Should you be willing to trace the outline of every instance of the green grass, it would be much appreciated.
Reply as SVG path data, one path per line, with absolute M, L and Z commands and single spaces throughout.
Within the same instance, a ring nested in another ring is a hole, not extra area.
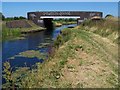
M 6 23 L 3 23 L 2 30 L 2 40 L 7 40 L 11 38 L 19 37 L 21 34 L 20 29 L 16 28 L 12 29 L 6 27 L 5 24 Z
M 34 31 L 38 31 L 46 29 L 35 24 L 31 21 L 30 20 L 26 20 L 28 24 L 29 24 L 33 27 L 27 28 L 21 28 L 21 32 L 25 32 Z
M 83 60 L 81 58 L 79 64 L 81 67 L 83 64 Z
M 61 60 L 60 62 L 60 66 L 63 67 L 64 67 L 65 63 L 66 65 L 67 60 Z
M 86 43 L 87 41 L 90 45 L 95 44 L 89 39 L 91 35 L 92 34 L 87 33 L 87 31 L 80 30 L 79 32 L 79 30 L 67 29 L 65 29 L 68 30 L 68 32 L 65 33 L 69 33 L 70 30 L 71 35 L 70 33 L 70 35 L 67 41 L 66 40 L 67 44 L 68 45 L 60 44 L 58 49 L 60 50 L 57 50 L 59 51 L 54 53 L 56 53 L 55 56 L 54 56 L 46 61 L 42 64 L 37 64 L 37 69 L 34 70 L 34 69 L 30 71 L 27 71 L 24 76 L 25 77 L 21 77 L 16 80 L 15 80 L 14 80 L 20 88 L 26 87 L 28 88 L 32 87 L 33 89 L 33 87 L 37 88 L 50 87 L 61 87 L 61 86 L 65 87 L 67 84 L 67 87 L 72 87 L 66 83 L 68 83 L 68 81 L 60 81 L 59 79 L 63 76 L 61 72 L 65 65 L 66 65 L 70 72 L 75 72 L 76 74 L 75 70 L 76 72 L 74 65 L 70 64 L 72 65 L 67 65 L 67 64 L 68 60 L 68 56 L 70 58 L 72 57 L 74 60 L 75 58 L 75 50 L 79 48 L 79 49 L 83 49 L 84 52 L 85 46 L 84 47 L 81 42 L 81 45 L 79 42 L 77 45 L 71 42 L 75 39 L 73 38 L 76 38 L 81 39 L 85 41 Z M 114 77 L 110 77 L 106 80 L 111 84 L 115 84 L 116 82 Z M 86 66 L 84 65 L 84 61 L 83 59 L 79 59 L 79 64 L 78 62 L 79 67 L 84 66 L 82 65 Z M 25 72 L 19 72 L 20 74 L 15 76 L 14 74 L 18 74 L 19 73 L 15 73 L 17 72 L 13 73 L 14 79 L 16 79 L 18 76 L 23 75 L 21 74 Z M 80 84 L 78 83 L 76 87 L 83 87 L 84 85 L 84 83 L 80 83 Z M 64 43 L 64 36 L 61 36 L 61 37 Z M 64 47 L 63 49 L 59 49 L 61 46 L 63 45 Z M 64 35 L 69 35 L 69 34 L 66 34 Z M 100 53 L 99 51 L 96 52 Z M 97 46 L 98 45 L 94 46 L 97 47 Z M 70 81 L 69 83 L 71 83 Z M 53 64 L 54 63 L 56 64 Z
M 82 23 L 82 26 L 85 26 L 94 27 L 92 26 L 97 27 L 100 29 L 107 29 L 114 30 L 118 30 L 118 19 L 116 18 L 112 18 L 108 19 L 110 18 L 106 19 L 108 18 L 94 21 L 90 20 L 86 20 L 86 21 Z
M 78 22 L 76 21 L 53 21 L 54 25 L 56 26 L 67 25 L 72 24 L 76 24 Z
M 113 42 L 118 43 L 119 39 L 118 41 L 119 37 L 118 34 L 117 34 L 119 29 L 118 26 L 118 18 L 114 17 L 110 17 L 112 18 L 107 18 L 99 20 L 94 21 L 90 20 L 87 20 L 80 25 L 79 28 L 82 28 L 88 31 L 91 31 L 102 36 L 102 37 L 106 37 L 112 40 Z M 117 36 L 117 39 L 116 37 Z
M 65 88 L 66 87 L 70 88 L 71 87 L 73 82 L 66 79 L 66 80 L 60 77 L 64 77 L 65 74 L 63 73 L 67 66 L 67 69 L 65 73 L 69 73 L 68 71 L 74 75 L 74 73 L 78 74 L 79 77 L 77 77 L 78 79 L 80 78 L 79 74 L 84 71 L 83 75 L 84 74 L 86 73 L 90 75 L 88 77 L 93 75 L 96 79 L 91 82 L 95 84 L 96 85 L 100 84 L 104 86 L 100 86 L 103 87 L 105 86 L 103 84 L 98 81 L 99 82 L 93 82 L 96 81 L 99 77 L 102 81 L 104 79 L 108 87 L 116 87 L 117 85 L 117 75 L 115 71 L 113 70 L 114 66 L 117 72 L 118 70 L 116 64 L 115 65 L 112 61 L 113 59 L 115 63 L 116 62 L 114 56 L 106 49 L 110 49 L 107 47 L 109 43 L 104 43 L 104 41 L 101 41 L 103 37 L 99 38 L 94 36 L 95 34 L 94 33 L 83 30 L 83 27 L 79 26 L 82 28 L 76 29 L 77 28 L 69 29 L 69 28 L 62 30 L 62 32 L 57 38 L 54 43 L 55 47 L 56 47 L 55 54 L 53 57 L 49 57 L 45 62 L 41 64 L 39 63 L 36 64 L 37 68 L 38 69 L 33 69 L 28 71 L 25 73 L 23 72 L 19 72 L 19 73 L 15 71 L 13 74 L 15 83 L 17 83 L 19 87 L 23 88 L 24 87 L 40 88 L 47 87 L 53 87 L 57 88 L 61 87 Z M 89 77 L 87 81 L 83 79 L 87 76 L 81 76 L 84 77 L 82 80 L 85 81 L 85 83 L 80 81 L 76 81 L 77 85 L 73 87 L 81 87 L 79 88 L 90 86 L 88 85 L 92 85 L 86 82 L 88 82 L 89 82 Z M 26 76 L 16 79 L 17 77 L 22 75 L 22 73 Z M 105 72 L 98 72 L 102 70 L 101 69 L 107 72 L 103 73 Z M 97 77 L 102 73 L 104 76 Z M 28 55 L 32 56 L 33 55 L 27 54 Z M 91 68 L 86 68 L 89 66 Z M 17 75 L 15 77 L 15 74 L 19 74 Z M 79 70 L 80 69 L 81 70 L 83 71 L 80 71 Z M 100 27 L 99 30 L 101 30 Z M 78 71 L 79 71 L 79 73 L 77 73 Z M 113 74 L 110 73 L 113 72 Z M 116 52 L 111 52 L 114 53 Z M 95 70 L 96 72 L 93 71 Z M 102 79 L 100 78 L 103 77 Z M 88 51 L 89 49 L 89 53 Z M 109 58 L 110 56 L 110 60 Z M 95 64 L 95 68 L 94 66 Z
M 27 20 L 24 20 L 28 22 L 26 23 L 28 23 L 33 27 L 27 28 L 9 28 L 6 26 L 6 22 L 4 20 L 2 23 L 2 40 L 4 41 L 5 40 L 9 40 L 10 38 L 10 40 L 20 37 L 18 38 L 22 38 L 19 36 L 23 36 L 22 35 L 21 33 L 25 33 L 29 32 L 33 31 L 31 32 L 43 30 L 46 28 L 43 28 L 39 26 L 38 26 L 31 21 Z

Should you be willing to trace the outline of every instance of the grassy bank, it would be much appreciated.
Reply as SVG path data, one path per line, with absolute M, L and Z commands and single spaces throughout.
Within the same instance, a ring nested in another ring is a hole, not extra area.
M 2 20 L 0 20 L 0 43 L 2 40 Z
M 44 30 L 46 29 L 35 24 L 31 21 L 27 20 L 27 23 L 31 25 L 33 27 L 29 28 L 21 28 L 21 32 L 24 33 L 34 32 Z
M 114 42 L 118 43 L 118 39 L 120 38 L 118 35 L 118 18 L 114 17 L 109 17 L 105 18 L 101 20 L 95 21 L 89 20 L 85 21 L 82 25 L 78 26 L 78 28 L 83 28 L 85 30 L 90 31 L 97 34 L 102 35 L 100 36 L 105 37 L 113 41 Z
M 64 25 L 74 24 L 78 23 L 75 21 L 53 21 L 54 25 L 57 27 Z
M 26 67 L 21 69 L 21 68 L 14 72 L 15 73 L 10 72 L 9 76 L 5 76 L 7 77 L 11 76 L 8 82 L 9 83 L 4 84 L 3 87 L 8 87 L 11 83 L 14 86 L 22 88 L 113 88 L 118 87 L 118 60 L 117 62 L 118 56 L 118 49 L 117 44 L 107 37 L 103 36 L 99 34 L 93 33 L 93 31 L 86 29 L 87 25 L 79 26 L 71 29 L 69 28 L 63 30 L 60 36 L 59 34 L 58 36 L 54 43 L 55 53 L 47 60 L 43 63 L 36 63 L 37 69 L 28 70 L 28 68 Z M 103 27 L 100 27 L 96 30 L 99 30 Z M 12 83 L 10 81 L 11 79 Z M 110 35 L 113 33 L 109 34 Z
M 8 28 L 6 25 L 6 21 L 3 21 L 2 24 L 2 38 L 3 40 L 16 39 L 21 39 L 21 36 L 23 36 L 22 33 L 36 32 L 37 31 L 44 30 L 45 28 L 40 27 L 35 24 L 31 21 L 27 20 L 24 21 L 28 21 L 26 22 L 32 26 L 29 28 L 21 28 L 23 27 L 19 28 Z

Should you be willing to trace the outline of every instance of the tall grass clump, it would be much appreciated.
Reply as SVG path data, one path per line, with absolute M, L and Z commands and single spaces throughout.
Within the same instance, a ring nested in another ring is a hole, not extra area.
M 107 19 L 95 20 L 87 20 L 80 25 L 83 26 L 93 27 L 93 26 L 98 28 L 101 29 L 107 29 L 114 30 L 118 30 L 118 20 L 111 19 L 105 18 Z
M 3 24 L 2 25 L 2 39 L 4 40 L 12 38 L 18 37 L 22 34 L 21 33 L 19 28 L 10 28 L 6 27 L 5 23 Z
M 54 42 L 54 46 L 57 47 L 57 48 L 65 42 L 67 42 L 70 38 L 71 34 L 71 30 L 67 29 L 65 29 L 61 31 L 61 34 L 59 34 Z
M 93 31 L 91 32 L 101 35 L 102 37 L 106 37 L 110 39 L 114 42 L 116 42 L 119 37 L 118 36 L 118 28 L 119 30 L 118 25 L 118 18 L 114 17 L 106 17 L 106 18 L 98 20 L 87 20 L 83 22 L 83 23 L 79 26 L 85 30 L 89 31 Z
M 25 78 L 23 77 L 25 77 L 27 73 L 31 72 L 33 72 L 29 70 L 29 67 L 21 67 L 17 68 L 14 72 L 9 62 L 5 62 L 3 65 L 3 70 L 2 75 L 3 73 L 3 78 L 5 79 L 5 83 L 3 85 L 2 83 L 2 88 L 8 90 L 16 90 L 16 89 L 21 87 L 21 85 L 23 89 L 24 85 L 26 89 L 27 87 L 27 83 L 24 79 L 24 81 L 21 80 Z M 27 79 L 28 81 L 32 79 L 28 79 L 28 77 L 27 76 Z M 29 73 L 28 75 L 30 76 Z
M 3 86 L 4 89 L 4 87 L 9 88 L 14 88 L 14 80 L 13 80 L 11 67 L 9 62 L 5 62 L 4 64 L 4 68 L 3 73 L 4 74 L 3 76 L 4 80 L 5 78 L 6 84 L 7 85 Z

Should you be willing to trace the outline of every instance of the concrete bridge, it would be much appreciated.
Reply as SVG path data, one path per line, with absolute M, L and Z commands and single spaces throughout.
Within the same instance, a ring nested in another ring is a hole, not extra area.
M 27 14 L 28 20 L 31 20 L 36 24 L 44 27 L 52 23 L 53 18 L 76 18 L 77 20 L 77 24 L 79 24 L 85 20 L 88 19 L 90 19 L 94 17 L 98 17 L 102 18 L 102 12 L 96 12 L 90 11 L 92 12 L 78 11 L 43 11 L 45 12 L 41 11 L 43 12 L 28 12 Z

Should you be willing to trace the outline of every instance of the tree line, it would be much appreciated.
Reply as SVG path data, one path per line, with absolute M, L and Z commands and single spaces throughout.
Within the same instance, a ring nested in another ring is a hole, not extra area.
M 76 21 L 76 19 L 72 18 L 58 18 L 60 19 L 55 19 L 52 21 L 66 21 L 67 22 Z
M 22 16 L 16 17 L 18 16 L 12 17 L 5 17 L 0 11 L 0 19 L 2 19 L 2 21 L 7 21 L 16 20 L 20 20 L 25 19 L 27 18 Z

